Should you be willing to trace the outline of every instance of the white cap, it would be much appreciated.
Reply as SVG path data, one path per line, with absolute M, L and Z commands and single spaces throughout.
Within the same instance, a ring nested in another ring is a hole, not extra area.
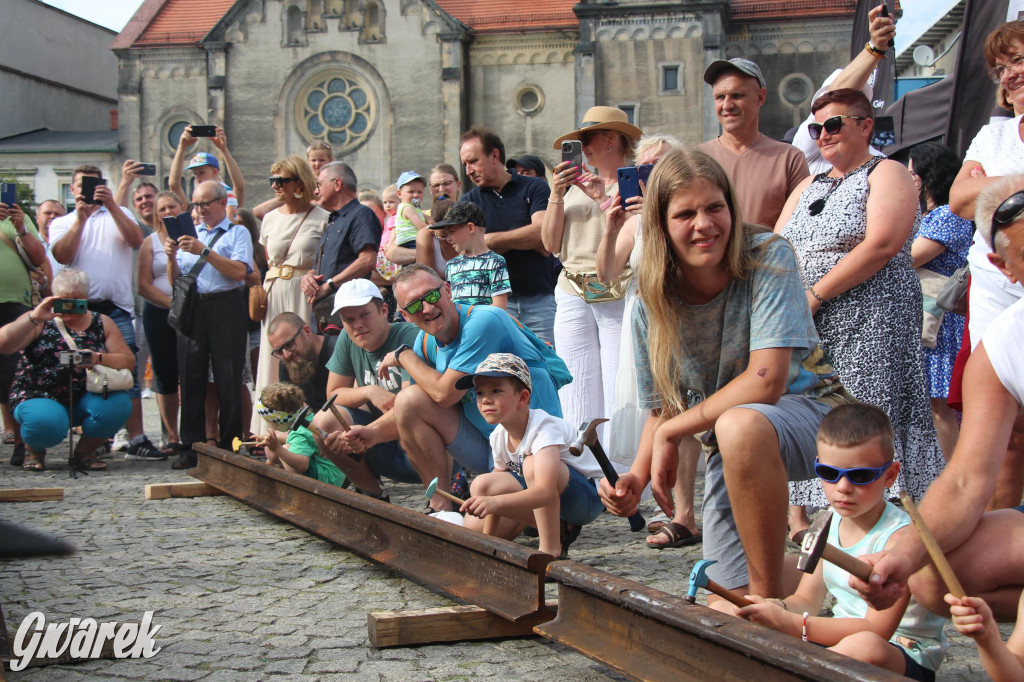
M 364 305 L 375 299 L 383 300 L 379 288 L 368 279 L 354 279 L 343 283 L 335 294 L 333 314 L 346 307 L 356 307 Z

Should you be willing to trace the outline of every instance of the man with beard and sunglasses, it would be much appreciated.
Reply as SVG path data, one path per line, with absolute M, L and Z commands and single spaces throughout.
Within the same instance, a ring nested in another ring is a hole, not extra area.
M 268 327 L 268 340 L 273 349 L 271 354 L 279 359 L 279 381 L 298 385 L 304 394 L 306 404 L 318 409 L 326 400 L 329 375 L 327 364 L 333 353 L 338 337 L 316 335 L 300 316 L 291 312 L 283 312 L 272 319 Z

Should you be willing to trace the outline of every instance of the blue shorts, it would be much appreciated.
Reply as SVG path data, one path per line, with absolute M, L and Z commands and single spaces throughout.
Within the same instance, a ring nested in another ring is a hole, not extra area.
M 109 316 L 116 324 L 130 350 L 134 355 L 138 355 L 138 348 L 136 344 L 135 331 L 132 316 L 127 312 L 119 308 L 115 308 Z M 141 395 L 140 387 L 138 378 L 139 374 L 137 366 L 133 371 L 134 385 L 129 391 L 131 399 L 139 399 Z
M 565 521 L 575 526 L 585 525 L 595 520 L 604 509 L 594 483 L 572 467 L 566 465 L 569 471 L 569 479 L 565 488 L 560 495 L 560 518 Z M 526 489 L 527 485 L 524 477 L 520 474 L 509 470 L 510 474 L 518 481 L 522 488 Z
M 398 482 L 422 484 L 421 478 L 410 463 L 398 440 L 380 443 L 368 449 L 365 455 L 367 463 L 372 472 L 378 477 L 383 476 Z M 375 421 L 376 417 L 366 410 L 346 408 L 353 424 L 365 426 Z
M 905 669 L 904 676 L 908 678 L 922 682 L 935 682 L 936 676 L 935 671 L 921 665 L 909 655 L 905 649 L 894 642 L 889 643 L 899 650 L 903 655 L 905 662 Z
M 488 437 L 482 434 L 467 418 L 464 411 L 459 409 L 460 420 L 458 431 L 454 440 L 445 446 L 452 458 L 474 474 L 485 473 L 493 471 L 493 460 L 491 456 L 490 445 Z
M 14 410 L 14 418 L 21 426 L 21 434 L 24 441 L 30 448 L 37 451 L 56 446 L 68 436 L 68 409 L 51 398 L 33 398 L 21 402 Z M 128 391 L 115 391 L 109 393 L 106 399 L 95 393 L 86 393 L 78 399 L 72 411 L 73 424 L 82 426 L 83 437 L 110 439 L 122 427 L 130 415 L 132 407 Z

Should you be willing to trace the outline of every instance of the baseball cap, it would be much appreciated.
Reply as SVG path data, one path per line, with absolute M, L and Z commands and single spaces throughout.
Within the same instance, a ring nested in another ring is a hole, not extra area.
M 422 176 L 414 171 L 406 171 L 401 173 L 396 182 L 396 187 L 399 189 L 405 185 L 415 180 L 423 181 L 425 185 L 427 183 Z
M 543 161 L 536 155 L 525 154 L 517 157 L 508 159 L 506 166 L 507 169 L 512 169 L 519 166 L 533 170 L 541 177 L 545 177 L 545 167 Z
M 339 288 L 334 297 L 334 306 L 332 314 L 336 313 L 341 309 L 347 307 L 355 307 L 364 305 L 375 299 L 383 300 L 379 288 L 368 279 L 355 279 L 344 282 Z
M 220 164 L 216 157 L 212 154 L 204 152 L 200 152 L 193 157 L 190 164 L 186 168 L 186 170 L 192 169 L 206 165 L 211 166 L 218 170 L 220 169 Z
M 532 385 L 529 368 L 519 356 L 508 353 L 491 353 L 477 367 L 475 373 L 467 375 L 458 379 L 455 385 L 458 390 L 466 390 L 472 387 L 474 378 L 479 376 L 494 377 L 511 377 L 520 379 L 532 393 Z
M 471 222 L 475 225 L 485 227 L 485 217 L 481 208 L 476 204 L 472 202 L 461 202 L 455 204 L 448 210 L 443 219 L 428 226 L 431 229 L 440 229 L 458 225 L 463 225 Z
M 758 65 L 751 61 L 743 58 L 735 58 L 728 60 L 717 60 L 711 63 L 704 72 L 703 79 L 706 83 L 713 85 L 720 75 L 724 72 L 730 70 L 737 70 L 746 75 L 755 78 L 759 83 L 760 87 L 766 87 L 766 82 Z

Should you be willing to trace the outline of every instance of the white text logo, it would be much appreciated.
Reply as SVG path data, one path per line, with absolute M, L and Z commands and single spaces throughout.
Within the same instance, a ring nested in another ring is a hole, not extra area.
M 106 641 L 111 641 L 115 658 L 152 658 L 162 647 L 156 647 L 154 637 L 162 625 L 152 626 L 153 611 L 146 611 L 140 623 L 97 622 L 90 618 L 71 618 L 69 622 L 46 624 L 44 615 L 40 612 L 33 612 L 24 619 L 19 627 L 13 643 L 13 652 L 17 659 L 10 662 L 11 671 L 21 671 L 33 658 L 58 658 L 66 653 L 76 659 L 99 658 Z

